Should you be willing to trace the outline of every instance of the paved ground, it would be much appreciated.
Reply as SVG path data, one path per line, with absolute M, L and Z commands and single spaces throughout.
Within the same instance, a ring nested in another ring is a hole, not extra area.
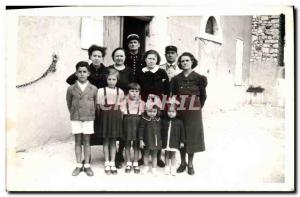
M 187 191 L 228 190 L 281 190 L 285 182 L 284 154 L 285 152 L 284 109 L 280 108 L 265 106 L 244 106 L 239 109 L 211 114 L 205 114 L 204 124 L 205 126 L 205 135 L 207 151 L 196 154 L 194 164 L 196 174 L 190 177 L 187 173 L 177 174 L 175 177 L 163 175 L 163 168 L 159 168 L 158 176 L 146 175 L 125 174 L 124 169 L 119 170 L 118 175 L 105 175 L 103 168 L 103 158 L 102 147 L 98 146 L 92 147 L 92 152 L 93 158 L 92 165 L 95 175 L 94 177 L 87 177 L 83 172 L 77 177 L 71 176 L 75 161 L 73 140 L 48 144 L 39 148 L 28 150 L 25 152 L 17 153 L 15 167 L 11 172 L 13 175 L 8 177 L 8 190 L 69 191 L 103 191 L 107 190 L 120 191 L 158 190 L 162 191 L 181 190 Z

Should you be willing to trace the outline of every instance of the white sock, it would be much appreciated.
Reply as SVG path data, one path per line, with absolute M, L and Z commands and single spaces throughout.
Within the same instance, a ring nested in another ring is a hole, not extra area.
M 89 168 L 90 166 L 90 164 L 84 164 L 85 169 L 86 168 Z
M 84 165 L 82 163 L 76 163 L 76 167 L 80 168 Z

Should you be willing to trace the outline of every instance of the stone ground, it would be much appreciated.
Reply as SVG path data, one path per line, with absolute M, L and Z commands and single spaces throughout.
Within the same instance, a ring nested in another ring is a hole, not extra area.
M 185 172 L 172 177 L 163 174 L 163 168 L 158 168 L 158 176 L 146 175 L 125 174 L 124 167 L 118 171 L 118 175 L 105 175 L 103 168 L 104 161 L 103 157 L 102 146 L 92 146 L 92 166 L 95 176 L 89 177 L 83 172 L 77 177 L 71 177 L 75 159 L 73 138 L 65 142 L 52 143 L 33 149 L 28 150 L 16 154 L 15 167 L 8 170 L 7 185 L 7 190 L 28 191 L 138 191 L 144 190 L 151 191 L 245 191 L 258 190 L 262 191 L 275 190 L 291 190 L 293 186 L 286 186 L 285 163 L 285 132 L 284 109 L 279 107 L 247 105 L 235 110 L 221 111 L 211 114 L 204 114 L 205 137 L 207 151 L 196 154 L 194 160 L 195 176 L 190 176 Z

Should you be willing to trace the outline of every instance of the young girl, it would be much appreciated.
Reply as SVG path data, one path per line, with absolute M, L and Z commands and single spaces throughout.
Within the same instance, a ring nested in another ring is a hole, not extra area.
M 137 77 L 137 80 L 139 84 L 141 84 L 142 91 L 141 94 L 143 100 L 149 99 L 149 95 L 157 95 L 162 101 L 164 96 L 165 95 L 169 95 L 170 91 L 170 84 L 168 76 L 165 70 L 160 68 L 159 66 L 160 60 L 160 56 L 158 52 L 154 50 L 149 50 L 145 52 L 143 61 L 145 66 L 139 73 Z M 158 151 L 157 157 L 158 166 L 160 167 L 164 167 L 165 165 L 162 159 L 161 158 L 161 151 Z M 138 163 L 142 164 L 142 161 Z M 143 151 L 142 153 L 142 158 L 143 156 Z M 164 114 L 164 112 L 161 113 Z
M 125 171 L 126 173 L 130 173 L 132 169 L 131 154 L 130 155 L 131 142 L 133 145 L 134 155 L 133 169 L 136 174 L 140 173 L 140 170 L 138 164 L 139 149 L 138 144 L 138 128 L 140 121 L 140 117 L 144 110 L 145 103 L 140 99 L 140 92 L 141 88 L 139 84 L 135 83 L 131 83 L 128 85 L 128 89 L 129 89 L 127 98 L 125 99 L 121 108 L 121 110 L 124 114 L 123 119 L 123 138 L 125 142 L 125 148 L 126 166 Z
M 112 173 L 113 174 L 117 174 L 117 170 L 115 165 L 116 143 L 116 138 L 121 137 L 122 131 L 122 114 L 120 110 L 120 102 L 124 98 L 124 94 L 122 90 L 116 87 L 116 84 L 118 80 L 119 74 L 117 70 L 110 68 L 108 71 L 107 82 L 108 86 L 98 90 L 97 99 L 97 103 L 99 108 L 100 114 L 100 134 L 103 139 L 103 148 L 105 160 L 105 173 L 108 174 Z
M 162 145 L 161 136 L 161 123 L 160 119 L 157 115 L 159 108 L 156 104 L 152 106 L 148 103 L 146 103 L 146 115 L 143 116 L 140 122 L 139 129 L 139 133 L 140 147 L 143 148 L 144 146 L 144 161 L 145 167 L 143 172 L 144 174 L 148 173 L 149 167 L 149 154 L 151 155 L 152 163 L 152 172 L 155 176 L 156 174 L 157 158 L 157 151 L 161 149 Z
M 171 173 L 174 177 L 176 174 L 176 168 L 175 164 L 176 160 L 175 159 L 176 151 L 184 146 L 185 138 L 185 133 L 183 123 L 181 120 L 176 118 L 177 113 L 176 111 L 176 107 L 177 109 L 176 103 L 172 101 L 168 103 L 167 108 L 167 112 L 168 118 L 163 120 L 162 127 L 162 146 L 164 151 L 165 149 L 165 160 L 166 164 L 165 169 L 165 174 L 167 175 Z

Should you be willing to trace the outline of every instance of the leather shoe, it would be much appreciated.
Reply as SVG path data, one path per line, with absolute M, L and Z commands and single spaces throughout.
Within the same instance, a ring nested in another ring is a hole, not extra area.
M 194 171 L 193 165 L 192 167 L 188 167 L 188 174 L 190 175 L 194 175 L 195 172 Z
M 77 167 L 73 170 L 72 175 L 73 176 L 78 176 L 82 170 L 82 168 Z
M 91 168 L 89 166 L 88 168 L 84 168 L 84 172 L 89 176 L 93 176 L 94 174 Z
M 157 165 L 162 168 L 165 167 L 165 163 L 160 159 L 158 160 L 157 161 Z
M 177 170 L 177 173 L 181 173 L 184 172 L 187 166 L 187 164 L 185 163 L 182 164 L 181 163 Z

